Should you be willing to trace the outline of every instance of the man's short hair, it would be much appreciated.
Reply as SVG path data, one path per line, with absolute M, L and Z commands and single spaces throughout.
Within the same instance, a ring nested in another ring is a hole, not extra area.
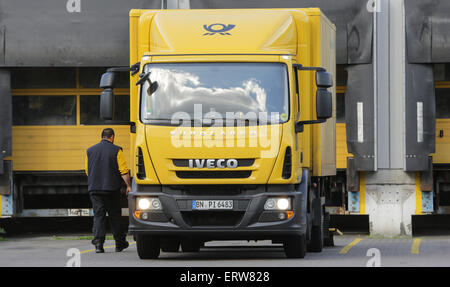
M 114 130 L 111 128 L 105 128 L 102 132 L 101 137 L 104 138 L 110 139 L 111 137 L 115 135 Z

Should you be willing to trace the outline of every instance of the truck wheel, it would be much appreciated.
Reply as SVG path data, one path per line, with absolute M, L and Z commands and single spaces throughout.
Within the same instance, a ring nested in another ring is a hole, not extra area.
M 202 244 L 200 242 L 193 240 L 187 239 L 189 240 L 185 240 L 181 241 L 181 247 L 183 252 L 199 252 L 200 248 Z
M 320 215 L 320 225 L 316 226 L 312 225 L 311 228 L 311 238 L 307 245 L 307 250 L 310 252 L 321 252 L 323 248 L 324 238 L 324 217 L 322 212 Z
M 323 229 L 322 225 L 318 226 L 312 226 L 311 235 L 311 240 L 308 245 L 308 251 L 313 252 L 321 252 L 323 248 L 323 241 L 324 243 L 323 234 Z
M 297 236 L 292 236 L 285 240 L 284 243 L 284 251 L 287 258 L 304 258 L 306 254 L 306 235 L 299 235 Z
M 161 250 L 164 252 L 178 252 L 179 250 L 180 245 L 180 241 L 176 239 L 167 239 L 165 240 L 161 240 L 160 244 L 161 246 Z
M 136 238 L 136 242 L 137 252 L 140 259 L 152 259 L 157 258 L 160 254 L 160 242 L 159 238 L 153 236 L 143 235 L 137 235 Z
M 334 243 L 334 234 L 330 232 L 330 234 L 328 238 L 324 239 L 324 246 L 328 246 L 330 247 L 335 246 Z
M 324 218 L 323 230 L 324 238 L 324 246 L 334 246 L 334 236 L 332 231 L 331 233 L 329 229 L 330 227 L 330 215 L 329 213 L 325 213 Z

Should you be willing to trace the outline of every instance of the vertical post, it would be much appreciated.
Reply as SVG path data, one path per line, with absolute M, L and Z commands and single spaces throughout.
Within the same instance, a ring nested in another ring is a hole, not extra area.
M 79 90 L 81 88 L 80 81 L 80 69 L 78 66 L 76 69 L 76 87 L 77 91 L 76 100 L 76 125 L 79 126 L 80 126 L 81 114 L 80 97 Z
M 0 69 L 0 99 L 1 103 L 0 108 L 0 175 L 4 173 L 3 162 L 4 158 L 12 156 L 12 100 L 11 85 L 11 81 L 10 70 Z
M 5 158 L 12 156 L 12 105 L 11 80 L 10 70 L 0 69 L 0 148 L 0 217 L 4 217 L 11 216 L 13 212 L 13 194 L 11 190 L 13 185 L 12 180 L 12 164 L 10 160 L 5 160 Z
M 406 41 L 404 21 L 405 17 L 403 0 L 399 1 L 389 1 L 389 20 L 390 24 L 389 35 L 389 79 L 390 77 L 389 91 L 390 95 L 389 100 L 389 116 L 390 114 L 389 134 L 390 158 L 389 167 L 393 169 L 399 169 L 404 170 L 405 138 L 404 134 L 405 120 L 405 70 L 406 60 L 405 41 Z
M 408 235 L 412 234 L 411 217 L 416 211 L 416 173 L 404 172 L 405 137 L 404 133 L 405 117 L 405 35 L 403 4 L 403 0 L 394 1 L 384 0 L 378 0 L 379 9 L 375 13 L 374 30 L 375 85 L 376 127 L 376 157 L 377 168 L 375 172 L 365 172 L 365 199 L 359 198 L 366 203 L 366 212 L 369 217 L 372 234 L 394 235 L 404 234 Z
M 166 0 L 167 5 L 167 9 L 190 9 L 190 0 Z

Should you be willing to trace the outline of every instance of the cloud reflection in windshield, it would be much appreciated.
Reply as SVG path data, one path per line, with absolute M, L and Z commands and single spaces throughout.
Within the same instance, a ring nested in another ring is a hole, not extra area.
M 251 112 L 267 112 L 266 103 L 267 94 L 256 79 L 251 78 L 242 82 L 242 86 L 238 87 L 222 88 L 213 87 L 211 88 L 203 87 L 198 76 L 192 74 L 187 72 L 168 69 L 152 68 L 150 78 L 152 82 L 157 80 L 158 84 L 158 90 L 151 96 L 151 114 L 147 114 L 147 118 L 170 119 L 173 113 L 181 111 L 194 115 L 194 104 L 202 104 L 204 111 L 214 110 L 223 115 L 227 112 L 240 112 L 244 113 Z M 145 84 L 144 89 L 148 89 L 148 84 Z

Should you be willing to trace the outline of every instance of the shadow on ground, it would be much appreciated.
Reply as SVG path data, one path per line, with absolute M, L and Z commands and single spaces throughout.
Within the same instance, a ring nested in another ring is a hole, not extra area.
M 9 218 L 0 220 L 0 232 L 1 236 L 6 237 L 29 235 L 47 234 L 50 233 L 57 235 L 71 234 L 76 233 L 90 234 L 92 231 L 92 217 L 71 217 L 69 218 L 21 218 L 13 219 Z M 123 221 L 128 227 L 128 217 L 123 217 Z M 107 231 L 110 232 L 109 224 Z

